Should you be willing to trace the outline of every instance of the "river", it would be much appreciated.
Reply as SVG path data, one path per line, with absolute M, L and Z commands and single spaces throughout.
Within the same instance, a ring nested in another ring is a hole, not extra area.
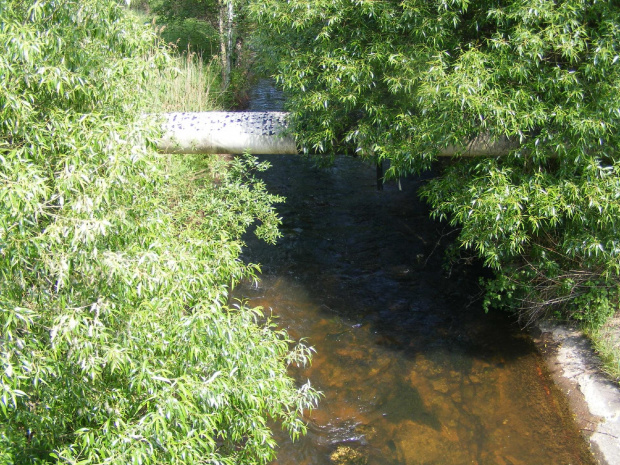
M 270 192 L 287 197 L 286 203 L 278 206 L 284 236 L 275 246 L 266 244 L 247 234 L 243 260 L 262 264 L 260 284 L 244 284 L 235 289 L 235 296 L 247 299 L 250 305 L 264 307 L 293 338 L 304 338 L 317 350 L 311 367 L 290 372 L 300 381 L 308 380 L 325 394 L 318 408 L 307 415 L 308 435 L 294 443 L 276 428 L 280 449 L 275 464 L 288 465 L 314 464 L 495 465 L 586 465 L 594 463 L 563 396 L 550 379 L 542 358 L 528 335 L 502 312 L 483 313 L 479 300 L 478 271 L 474 266 L 445 271 L 443 251 L 450 228 L 429 219 L 428 207 L 415 194 L 426 178 L 414 177 L 387 184 L 382 192 L 376 189 L 374 167 L 352 158 L 337 157 L 332 168 L 318 169 L 301 156 L 261 156 L 274 166 L 262 176 Z M 280 110 L 283 97 L 266 81 L 261 81 L 253 93 L 251 110 Z

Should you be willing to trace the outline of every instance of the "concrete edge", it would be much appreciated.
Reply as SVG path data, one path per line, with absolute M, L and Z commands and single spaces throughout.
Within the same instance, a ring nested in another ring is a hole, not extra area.
M 532 333 L 533 337 L 544 357 L 554 380 L 567 397 L 570 407 L 574 414 L 576 422 L 589 444 L 595 458 L 602 465 L 620 465 L 620 386 L 609 379 L 600 369 L 600 362 L 587 338 L 578 330 L 570 326 L 551 321 L 541 321 Z

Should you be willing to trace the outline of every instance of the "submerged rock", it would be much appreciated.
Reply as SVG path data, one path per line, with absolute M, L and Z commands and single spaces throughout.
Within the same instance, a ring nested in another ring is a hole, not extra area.
M 376 428 L 374 426 L 367 424 L 360 424 L 355 427 L 355 432 L 358 434 L 363 436 L 366 441 L 370 441 L 376 436 L 377 432 Z
M 347 446 L 339 446 L 330 456 L 331 462 L 336 465 L 367 465 L 367 456 L 359 451 Z

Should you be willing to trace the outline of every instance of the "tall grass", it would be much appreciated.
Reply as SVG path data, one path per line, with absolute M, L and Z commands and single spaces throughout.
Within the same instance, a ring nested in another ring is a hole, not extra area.
M 614 380 L 620 384 L 620 315 L 609 319 L 601 328 L 586 328 L 585 333 L 591 340 L 594 348 L 601 358 L 602 364 L 602 369 Z
M 152 84 L 153 90 L 153 112 L 197 112 L 214 110 L 218 108 L 221 97 L 218 80 L 219 76 L 218 64 L 212 62 L 206 63 L 198 54 L 187 52 L 172 58 L 172 66 L 159 72 L 158 76 Z
M 132 1 L 131 12 L 140 23 L 151 24 L 159 38 L 159 45 L 166 43 L 170 52 L 170 59 L 167 66 L 159 71 L 156 77 L 149 82 L 151 98 L 151 113 L 180 112 L 195 112 L 215 110 L 221 108 L 222 95 L 219 79 L 219 61 L 215 59 L 208 61 L 199 53 L 193 52 L 189 43 L 186 50 L 177 47 L 180 37 L 172 41 L 168 38 L 164 38 L 163 33 L 169 26 L 165 24 L 158 26 L 156 18 L 150 11 L 148 0 Z M 157 52 L 158 48 L 151 53 Z

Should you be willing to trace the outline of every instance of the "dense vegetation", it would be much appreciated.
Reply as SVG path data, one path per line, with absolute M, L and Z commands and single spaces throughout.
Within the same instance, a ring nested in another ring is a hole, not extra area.
M 247 17 L 247 0 L 140 0 L 133 6 L 138 10 L 149 14 L 158 28 L 161 38 L 183 52 L 195 53 L 206 62 L 219 67 L 219 85 L 226 106 L 242 108 L 247 104 L 251 74 L 252 52 L 245 42 L 250 38 L 253 24 Z
M 227 305 L 230 287 L 257 270 L 240 262 L 241 233 L 257 219 L 259 235 L 273 241 L 278 221 L 271 206 L 280 199 L 268 195 L 252 173 L 265 168 L 252 157 L 241 157 L 222 172 L 211 162 L 198 174 L 193 165 L 154 153 L 152 140 L 159 134 L 156 125 L 139 116 L 149 109 L 149 86 L 168 63 L 166 53 L 156 46 L 154 33 L 134 19 L 123 6 L 113 0 L 43 1 L 0 0 L 0 407 L 0 464 L 49 463 L 267 463 L 274 455 L 274 444 L 268 422 L 279 422 L 294 436 L 305 431 L 299 413 L 314 403 L 317 394 L 307 385 L 298 388 L 286 373 L 287 364 L 307 362 L 310 349 L 291 342 L 285 332 L 275 330 L 259 310 Z
M 508 156 L 455 160 L 421 192 L 434 207 L 433 214 L 459 227 L 459 244 L 474 252 L 496 271 L 496 278 L 487 282 L 487 305 L 504 305 L 517 309 L 525 323 L 551 310 L 598 326 L 618 309 L 620 254 L 620 91 L 620 3 L 611 1 L 575 0 L 487 0 L 473 3 L 467 0 L 268 0 L 251 3 L 260 27 L 265 54 L 286 92 L 294 120 L 294 131 L 301 147 L 327 152 L 345 150 L 389 160 L 388 176 L 396 177 L 430 168 L 438 153 L 448 146 L 462 146 L 480 134 L 493 140 L 510 139 L 515 145 Z

